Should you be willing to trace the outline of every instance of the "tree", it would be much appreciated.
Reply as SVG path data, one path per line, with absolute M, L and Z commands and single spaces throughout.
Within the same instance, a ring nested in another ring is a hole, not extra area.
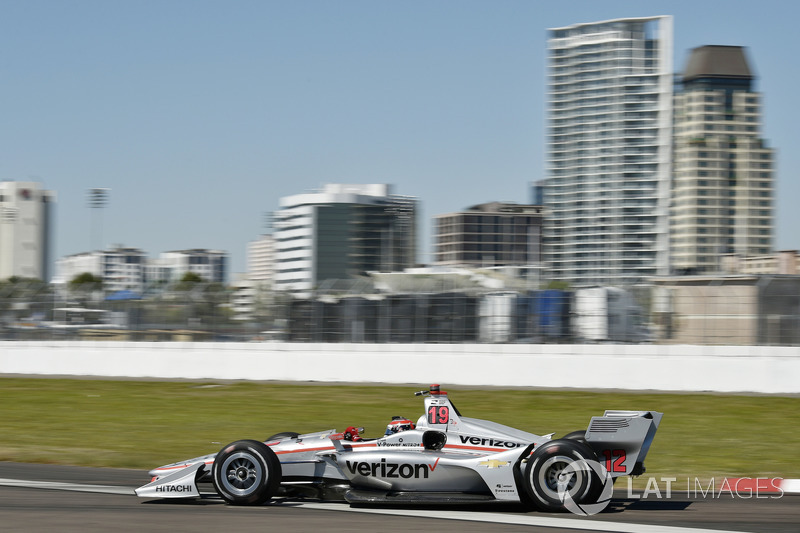
M 0 313 L 10 310 L 16 309 L 20 312 L 31 312 L 45 310 L 48 308 L 48 302 L 52 302 L 52 292 L 50 286 L 46 283 L 36 278 L 28 278 L 16 276 L 12 276 L 6 280 L 0 281 Z
M 215 324 L 228 320 L 230 312 L 222 308 L 222 304 L 227 302 L 230 296 L 230 292 L 223 284 L 216 282 L 209 282 L 194 272 L 187 271 L 174 286 L 175 295 L 181 300 L 184 308 L 184 316 L 186 323 L 193 328 L 208 327 L 213 328 Z
M 103 298 L 101 293 L 103 286 L 103 279 L 88 272 L 84 272 L 75 276 L 69 283 L 69 291 L 77 301 L 85 305 L 91 299 L 95 300 Z
M 196 273 L 191 271 L 187 271 L 180 280 L 180 283 L 202 283 L 205 281 L 201 276 Z
M 199 287 L 207 283 L 201 276 L 196 273 L 187 270 L 183 275 L 173 286 L 173 290 L 184 293 L 196 291 Z
M 16 276 L 12 276 L 7 279 L 0 282 L 0 297 L 17 297 L 25 295 L 34 294 L 44 291 L 48 288 L 48 284 L 36 278 L 29 278 Z
M 82 292 L 85 291 L 98 290 L 102 288 L 103 283 L 103 279 L 88 272 L 84 272 L 75 276 L 69 283 L 69 286 L 71 290 Z

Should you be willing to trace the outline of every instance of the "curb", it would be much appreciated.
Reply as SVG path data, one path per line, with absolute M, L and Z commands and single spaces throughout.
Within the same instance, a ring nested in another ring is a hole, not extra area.
M 721 492 L 741 492 L 755 494 L 773 494 L 777 493 L 788 494 L 800 494 L 800 479 L 766 478 L 725 478 Z

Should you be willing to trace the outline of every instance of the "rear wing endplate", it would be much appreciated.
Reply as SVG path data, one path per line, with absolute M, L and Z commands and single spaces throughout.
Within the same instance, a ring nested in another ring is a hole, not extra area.
M 618 477 L 624 475 L 640 475 L 645 472 L 644 461 L 663 416 L 660 412 L 648 411 L 607 410 L 602 417 L 592 417 L 591 421 L 585 435 L 586 442 L 596 453 L 599 461 L 604 464 L 611 477 Z

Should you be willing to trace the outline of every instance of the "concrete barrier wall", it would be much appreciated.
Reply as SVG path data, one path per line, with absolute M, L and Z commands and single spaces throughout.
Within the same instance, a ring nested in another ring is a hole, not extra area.
M 67 375 L 149 378 L 316 381 L 329 382 L 442 383 L 453 385 L 519 386 L 565 388 L 601 388 L 647 390 L 781 393 L 800 393 L 800 347 L 658 345 L 601 345 L 455 344 L 449 345 L 403 344 L 228 343 L 62 342 L 36 342 L 2 341 L 0 345 L 0 374 Z

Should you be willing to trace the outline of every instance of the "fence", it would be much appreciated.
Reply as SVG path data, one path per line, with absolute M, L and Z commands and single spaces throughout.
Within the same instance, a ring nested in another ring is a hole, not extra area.
M 714 345 L 771 345 L 800 346 L 800 276 L 731 276 L 718 278 L 676 277 L 657 279 L 652 284 L 623 288 L 597 287 L 568 290 L 503 290 L 469 287 L 443 287 L 427 292 L 392 293 L 369 290 L 318 291 L 308 299 L 295 299 L 286 294 L 257 289 L 245 294 L 215 285 L 198 284 L 186 289 L 165 288 L 142 295 L 108 295 L 99 291 L 60 295 L 42 283 L 0 283 L 0 340 L 89 339 L 148 341 L 192 340 L 197 341 L 266 341 L 348 343 L 639 343 Z

